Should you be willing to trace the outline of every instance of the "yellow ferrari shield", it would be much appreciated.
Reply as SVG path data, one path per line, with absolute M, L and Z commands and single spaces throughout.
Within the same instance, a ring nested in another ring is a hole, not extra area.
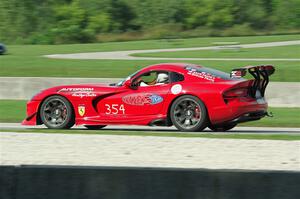
M 81 105 L 79 106 L 78 107 L 78 112 L 80 116 L 83 116 L 85 113 L 85 106 Z

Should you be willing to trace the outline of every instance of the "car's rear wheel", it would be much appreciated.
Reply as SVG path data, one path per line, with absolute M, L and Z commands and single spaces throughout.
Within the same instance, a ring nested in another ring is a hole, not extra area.
M 182 131 L 192 131 L 190 132 L 201 131 L 207 127 L 207 113 L 206 108 L 203 102 L 198 98 L 194 96 L 189 95 L 185 95 L 180 97 L 175 100 L 171 107 L 170 112 L 170 117 L 172 122 L 176 127 L 178 129 Z
M 235 127 L 237 124 L 232 123 L 234 124 L 230 124 L 216 125 L 209 125 L 208 128 L 215 132 L 222 132 L 227 131 Z
M 66 129 L 71 128 L 74 124 L 74 112 L 72 107 L 69 101 L 65 98 L 61 96 L 55 95 L 56 96 L 51 96 L 45 99 L 42 104 L 40 108 L 40 117 L 42 121 L 48 128 L 55 129 Z
M 107 125 L 85 125 L 86 128 L 90 130 L 98 130 L 103 128 Z

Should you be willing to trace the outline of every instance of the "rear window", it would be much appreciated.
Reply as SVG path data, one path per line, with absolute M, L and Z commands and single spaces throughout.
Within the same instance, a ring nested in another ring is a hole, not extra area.
M 184 81 L 184 76 L 181 74 L 174 72 L 173 71 L 170 75 L 171 79 L 171 82 L 177 82 Z
M 216 77 L 226 80 L 232 80 L 232 78 L 231 78 L 229 73 L 227 73 L 214 69 L 204 67 L 190 66 L 186 66 L 186 68 L 185 69 L 189 71 L 194 71 L 200 73 L 207 73 L 215 77 Z

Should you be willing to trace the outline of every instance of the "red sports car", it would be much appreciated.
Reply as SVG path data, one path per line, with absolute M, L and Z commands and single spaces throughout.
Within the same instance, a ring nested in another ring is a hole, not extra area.
M 117 84 L 91 84 L 60 86 L 47 89 L 34 96 L 27 104 L 27 118 L 23 121 L 22 125 L 37 125 L 44 124 L 49 128 L 58 129 L 69 128 L 75 125 L 83 125 L 89 129 L 99 129 L 109 125 L 125 124 L 130 125 L 142 125 L 175 126 L 182 131 L 201 131 L 207 127 L 215 131 L 225 131 L 231 129 L 241 122 L 257 120 L 267 115 L 267 103 L 264 98 L 265 90 L 269 81 L 269 77 L 275 70 L 272 65 L 242 67 L 234 70 L 229 74 L 216 70 L 192 64 L 174 63 L 164 63 L 150 66 L 138 71 Z M 243 78 L 248 71 L 255 79 L 247 80 Z

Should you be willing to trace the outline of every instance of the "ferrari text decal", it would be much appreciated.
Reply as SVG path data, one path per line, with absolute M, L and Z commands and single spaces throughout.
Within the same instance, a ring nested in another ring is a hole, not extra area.
M 131 94 L 123 97 L 122 100 L 125 103 L 131 105 L 144 106 L 142 105 L 148 104 L 152 105 L 160 103 L 164 100 L 163 99 L 161 96 L 154 94 L 150 94 L 147 93 L 143 94 Z
M 125 111 L 124 104 L 118 105 L 120 104 L 105 104 L 106 110 L 105 114 L 125 114 Z
M 190 69 L 187 74 L 189 74 L 189 75 L 197 77 L 211 81 L 215 81 L 215 76 L 212 75 L 208 73 L 204 72 L 199 72 L 194 69 Z

